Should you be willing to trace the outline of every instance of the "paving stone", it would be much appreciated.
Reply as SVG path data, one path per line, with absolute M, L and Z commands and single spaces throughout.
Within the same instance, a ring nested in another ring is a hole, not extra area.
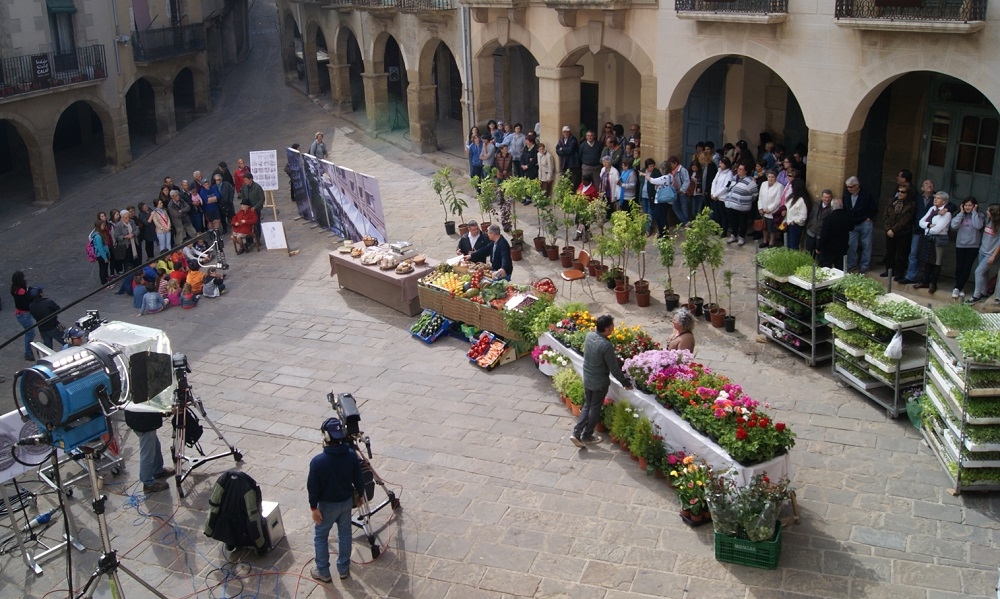
M 881 530 L 860 526 L 855 526 L 852 528 L 851 539 L 857 542 L 890 549 L 895 549 L 901 551 L 905 550 L 906 544 L 906 536 L 901 533 Z
M 488 567 L 486 572 L 478 584 L 480 588 L 488 590 L 499 591 L 507 595 L 530 597 L 534 596 L 541 577 L 505 570 L 500 570 Z
M 894 565 L 894 581 L 906 585 L 950 591 L 962 591 L 962 583 L 960 575 L 955 569 L 927 564 L 917 564 L 901 561 L 897 561 Z
M 522 572 L 527 571 L 539 552 L 494 543 L 480 542 L 469 554 L 468 561 L 473 564 Z

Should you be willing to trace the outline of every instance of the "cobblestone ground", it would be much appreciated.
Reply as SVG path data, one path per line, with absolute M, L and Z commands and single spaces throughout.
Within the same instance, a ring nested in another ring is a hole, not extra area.
M 118 477 L 105 473 L 112 541 L 124 564 L 171 597 L 371 597 L 457 599 L 528 597 L 587 599 L 637 597 L 706 598 L 783 597 L 934 598 L 993 596 L 1000 556 L 995 497 L 971 494 L 953 498 L 937 461 L 908 422 L 887 420 L 882 410 L 833 382 L 826 367 L 812 369 L 773 346 L 753 341 L 752 246 L 727 248 L 727 264 L 737 272 L 735 307 L 741 333 L 730 336 L 705 326 L 698 328 L 699 359 L 743 384 L 754 397 L 768 401 L 799 435 L 792 455 L 802 523 L 784 531 L 781 562 L 776 572 L 716 563 L 710 526 L 692 530 L 679 521 L 673 493 L 608 444 L 580 453 L 567 440 L 572 421 L 544 378 L 524 359 L 486 374 L 468 363 L 455 339 L 425 346 L 406 333 L 412 319 L 338 287 L 329 274 L 327 255 L 336 242 L 326 234 L 292 219 L 294 210 L 283 190 L 278 199 L 290 244 L 302 252 L 292 258 L 280 250 L 231 257 L 230 293 L 197 308 L 138 318 L 129 301 L 104 290 L 68 313 L 64 321 L 74 320 L 88 308 L 99 308 L 104 316 L 162 328 L 192 363 L 191 381 L 225 436 L 246 454 L 242 467 L 262 485 L 265 500 L 280 501 L 287 538 L 264 557 L 246 556 L 229 565 L 218 544 L 202 535 L 212 483 L 233 462 L 211 461 L 186 480 L 183 500 L 172 490 L 137 504 L 137 450 L 133 434 L 125 437 L 126 470 Z M 120 174 L 94 177 L 46 211 L 24 213 L 0 235 L 0 271 L 22 270 L 63 306 L 96 285 L 96 271 L 84 260 L 83 243 L 95 212 L 152 198 L 163 174 L 181 178 L 218 161 L 309 139 L 315 130 L 327 130 L 334 161 L 380 178 L 391 239 L 409 239 L 433 257 L 450 255 L 457 239 L 443 236 L 441 211 L 427 183 L 435 163 L 461 164 L 447 155 L 416 157 L 380 139 L 371 139 L 282 84 L 272 5 L 254 8 L 254 52 L 230 74 L 212 112 Z M 304 489 L 308 458 L 319 450 L 318 425 L 331 413 L 325 395 L 350 391 L 358 398 L 379 474 L 401 495 L 402 510 L 373 518 L 384 553 L 373 563 L 364 538 L 356 537 L 352 577 L 323 587 L 308 579 L 312 534 Z M 43 576 L 30 574 L 16 554 L 0 557 L 0 597 L 54 597 L 67 586 L 62 557 L 45 560 Z M 76 588 L 95 567 L 99 542 L 85 487 L 77 487 L 69 506 L 89 550 L 72 556 Z M 609 311 L 628 324 L 642 324 L 664 340 L 669 324 L 661 302 L 648 309 L 615 305 L 611 293 L 597 288 L 594 311 Z M 515 281 L 555 274 L 553 264 L 533 254 L 515 266 Z M 0 351 L 0 371 L 8 375 L 23 365 L 17 343 Z M 4 339 L 19 331 L 7 303 L 0 324 Z M 125 577 L 129 598 L 148 595 Z M 220 448 L 208 432 L 206 452 Z M 525 228 L 530 234 L 534 216 L 529 208 Z M 96 596 L 111 596 L 105 582 Z M 43 536 L 58 539 L 58 527 Z

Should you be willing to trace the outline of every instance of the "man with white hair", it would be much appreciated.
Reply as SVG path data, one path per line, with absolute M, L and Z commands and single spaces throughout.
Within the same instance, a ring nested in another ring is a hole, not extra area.
M 499 278 L 510 280 L 513 267 L 510 252 L 510 244 L 503 236 L 499 225 L 493 224 L 488 227 L 487 235 L 492 242 L 466 256 L 471 262 L 484 262 L 488 259 L 492 269 Z
M 845 182 L 845 189 L 843 197 L 844 208 L 850 214 L 854 227 L 849 236 L 846 266 L 848 272 L 857 268 L 859 272 L 863 274 L 869 269 L 871 258 L 874 221 L 877 213 L 877 204 L 871 193 L 861 187 L 857 176 L 851 176 Z

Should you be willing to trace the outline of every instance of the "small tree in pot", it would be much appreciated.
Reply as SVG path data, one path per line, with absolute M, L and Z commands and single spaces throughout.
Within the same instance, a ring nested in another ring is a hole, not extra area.
M 450 235 L 455 233 L 455 224 L 454 220 L 450 220 L 450 215 L 455 215 L 464 223 L 462 216 L 463 209 L 468 207 L 467 201 L 456 194 L 453 181 L 450 176 L 451 172 L 450 167 L 442 167 L 433 176 L 430 184 L 439 197 L 439 201 L 444 209 L 446 218 L 445 225 L 446 234 Z
M 672 282 L 672 277 L 671 268 L 675 263 L 676 251 L 674 235 L 666 235 L 658 238 L 656 242 L 659 253 L 661 265 L 667 269 L 667 277 L 665 283 L 664 299 L 668 312 L 676 309 L 679 303 L 679 295 L 675 293 Z
M 481 214 L 481 221 L 485 223 L 489 221 L 499 201 L 500 187 L 496 178 L 496 169 L 492 167 L 486 167 L 483 177 L 476 176 L 472 178 L 472 187 L 477 190 L 476 196 Z
M 716 249 L 713 245 L 713 241 L 721 243 L 722 228 L 719 224 L 711 220 L 707 209 L 695 217 L 690 223 L 686 231 L 685 239 L 681 244 L 684 265 L 690 273 L 690 284 L 693 288 L 693 295 L 690 296 L 689 303 L 697 315 L 702 315 L 702 307 L 704 300 L 697 295 L 696 275 L 699 268 L 704 269 L 704 264 L 712 254 L 713 259 Z
M 733 272 L 730 270 L 725 270 L 723 274 L 725 287 L 726 287 L 728 299 L 728 312 L 724 318 L 724 325 L 727 332 L 735 332 L 735 317 L 732 312 L 732 286 Z

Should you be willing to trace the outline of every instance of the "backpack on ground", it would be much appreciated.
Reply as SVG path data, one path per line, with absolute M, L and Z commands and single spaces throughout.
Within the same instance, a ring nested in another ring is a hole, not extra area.
M 228 548 L 247 547 L 254 548 L 258 554 L 263 554 L 270 546 L 262 515 L 262 499 L 260 487 L 252 477 L 245 473 L 235 470 L 230 470 L 219 477 L 214 485 L 209 502 L 210 506 L 209 516 L 204 529 L 204 535 L 225 543 Z

